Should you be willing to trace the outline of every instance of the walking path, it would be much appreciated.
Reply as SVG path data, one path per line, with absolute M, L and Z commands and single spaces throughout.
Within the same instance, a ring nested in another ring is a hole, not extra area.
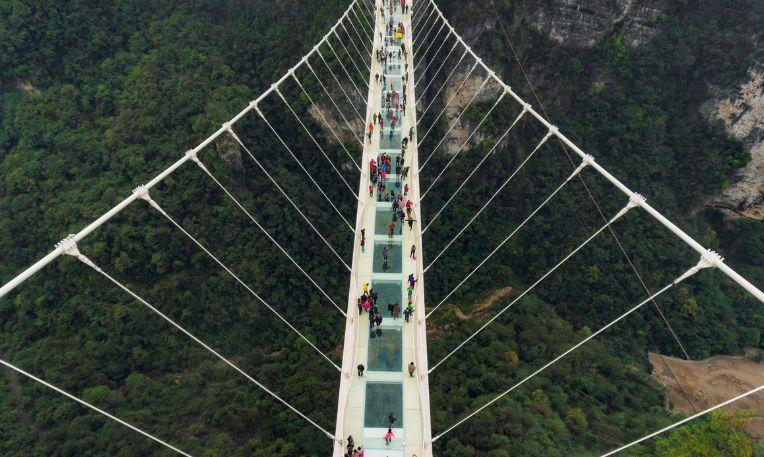
M 424 299 L 422 277 L 420 210 L 419 205 L 418 161 L 415 137 L 406 140 L 416 122 L 410 11 L 404 14 L 399 0 L 391 13 L 390 3 L 386 2 L 383 16 L 377 4 L 374 49 L 372 61 L 362 176 L 359 189 L 359 203 L 356 224 L 357 234 L 353 259 L 340 393 L 338 408 L 336 435 L 344 439 L 335 446 L 334 457 L 343 457 L 347 451 L 348 437 L 352 436 L 356 448 L 363 444 L 366 457 L 431 456 L 431 449 L 425 445 L 431 439 Z M 359 314 L 358 299 L 363 296 L 365 283 L 378 296 L 375 303 L 383 322 L 370 328 L 370 313 L 366 310 Z M 399 203 L 406 215 L 406 201 L 411 200 L 411 212 L 404 223 L 399 220 L 392 226 L 394 201 L 399 199 L 406 194 Z M 404 317 L 410 294 L 413 314 L 407 323 Z M 398 304 L 400 317 L 394 318 L 388 308 L 388 304 Z M 388 53 L 387 61 L 381 62 L 376 53 L 381 49 Z M 389 444 L 384 443 L 389 427 L 394 435 Z M 400 170 L 396 170 L 396 161 L 402 155 L 404 163 Z M 411 274 L 418 280 L 413 288 L 408 288 Z M 358 364 L 365 366 L 363 376 L 358 375 Z M 409 365 L 414 362 L 414 376 L 409 375 Z M 360 240 L 365 234 L 365 245 L 362 253 Z M 411 246 L 416 246 L 416 258 L 411 255 Z M 384 128 L 380 129 L 379 114 L 383 117 Z M 372 173 L 371 160 L 379 171 Z M 374 126 L 369 142 L 369 124 Z M 390 414 L 396 421 L 390 425 Z M 399 24 L 404 32 L 400 38 Z M 407 146 L 401 155 L 404 142 Z M 413 219 L 410 229 L 408 219 Z M 384 170 L 385 180 L 380 179 Z

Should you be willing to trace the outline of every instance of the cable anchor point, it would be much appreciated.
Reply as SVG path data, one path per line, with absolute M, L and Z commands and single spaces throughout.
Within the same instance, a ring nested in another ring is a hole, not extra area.
M 724 259 L 721 255 L 714 251 L 709 249 L 702 255 L 698 266 L 702 268 L 708 268 L 715 267 L 723 263 Z
M 78 249 L 74 234 L 70 234 L 62 240 L 56 244 L 56 249 L 60 252 L 67 255 L 77 257 L 81 254 Z
M 646 198 L 642 195 L 637 193 L 632 193 L 630 197 L 628 202 L 627 207 L 631 209 L 631 208 L 640 207 L 646 202 Z
M 137 198 L 139 198 L 149 202 L 152 200 L 149 194 L 148 188 L 144 185 L 141 185 L 133 189 L 133 194 L 136 194 Z
M 192 149 L 186 152 L 186 156 L 188 157 L 194 162 L 203 170 L 207 172 L 206 168 L 199 158 L 198 159 L 197 151 Z

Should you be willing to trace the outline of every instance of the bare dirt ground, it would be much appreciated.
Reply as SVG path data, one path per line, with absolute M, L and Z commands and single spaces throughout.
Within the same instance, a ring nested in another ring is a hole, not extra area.
M 764 384 L 764 365 L 745 357 L 723 356 L 714 356 L 700 361 L 688 361 L 650 352 L 648 357 L 653 366 L 653 376 L 667 388 L 666 401 L 674 404 L 674 412 L 695 413 L 690 403 L 698 410 L 703 410 L 758 386 Z M 744 428 L 756 440 L 764 438 L 764 395 L 754 394 L 730 405 L 726 408 L 753 410 L 755 418 Z M 683 395 L 681 389 L 686 394 L 687 398 Z M 672 370 L 676 379 L 671 375 Z M 666 365 L 670 366 L 670 372 Z

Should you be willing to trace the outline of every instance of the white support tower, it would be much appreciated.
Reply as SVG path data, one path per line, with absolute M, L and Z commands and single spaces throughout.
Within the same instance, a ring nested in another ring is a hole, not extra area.
M 373 53 L 381 49 L 389 54 L 385 64 L 372 55 L 362 166 L 363 170 L 359 183 L 355 241 L 348 304 L 335 436 L 341 439 L 336 442 L 333 456 L 343 457 L 348 445 L 348 437 L 352 436 L 356 447 L 363 444 L 366 457 L 432 456 L 431 435 L 422 252 L 421 217 L 416 128 L 412 31 L 412 15 L 415 5 L 409 0 L 407 14 L 403 14 L 398 1 L 391 11 L 389 3 L 382 14 L 382 1 L 376 3 Z M 378 294 L 377 306 L 384 319 L 380 325 L 370 328 L 369 313 L 365 310 L 359 314 L 358 300 L 363 294 L 365 282 Z M 406 194 L 405 201 L 412 201 L 412 224 L 398 220 L 389 235 L 393 204 L 385 197 L 392 191 L 395 195 Z M 386 155 L 391 159 L 382 192 L 372 181 L 370 162 Z M 413 126 L 413 135 L 402 157 L 408 170 L 405 178 L 396 169 L 396 160 L 401 154 L 402 142 Z M 393 101 L 390 106 L 398 121 L 393 129 L 387 114 L 386 98 L 397 92 L 401 109 L 396 115 Z M 388 309 L 388 303 L 397 303 L 401 310 L 401 318 L 393 319 Z M 387 31 L 392 19 L 393 28 L 403 25 L 403 38 Z M 414 308 L 410 321 L 406 323 L 404 315 L 410 300 Z M 389 445 L 383 439 L 390 427 L 394 435 Z M 375 114 L 384 116 L 384 126 L 374 122 Z M 410 289 L 408 278 L 412 273 L 418 282 Z M 358 364 L 365 366 L 364 376 L 358 376 Z M 413 362 L 416 368 L 413 376 L 409 376 L 409 365 Z M 368 124 L 375 125 L 370 141 L 368 135 Z M 365 250 L 361 252 L 360 241 L 365 232 Z M 388 428 L 390 413 L 396 421 Z M 416 256 L 410 254 L 412 245 L 416 246 Z M 406 94 L 404 107 L 403 89 Z

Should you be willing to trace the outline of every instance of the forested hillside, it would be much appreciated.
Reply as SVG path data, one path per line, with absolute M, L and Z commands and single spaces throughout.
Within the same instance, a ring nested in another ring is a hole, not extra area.
M 0 3 L 0 284 L 119 201 L 220 126 L 291 67 L 334 22 L 347 5 L 344 1 L 81 1 L 29 3 L 11 0 Z M 700 113 L 712 87 L 735 88 L 751 67 L 763 62 L 764 5 L 756 0 L 668 2 L 654 21 L 655 36 L 637 46 L 624 45 L 624 24 L 618 23 L 585 48 L 560 44 L 532 23 L 533 14 L 551 0 L 494 1 L 510 38 L 552 120 L 584 149 L 700 241 L 724 254 L 728 262 L 756 285 L 764 285 L 764 232 L 761 220 L 729 219 L 702 206 L 751 158 L 744 146 Z M 74 258 L 61 258 L 0 302 L 0 356 L 196 455 L 327 455 L 332 443 L 243 378 Z M 338 373 L 156 211 L 138 201 L 79 245 L 84 254 L 325 427 L 333 430 Z M 435 444 L 437 456 L 596 455 L 676 420 L 664 407 L 661 387 L 650 376 L 647 350 L 683 356 L 652 303 Z M 430 380 L 435 435 L 647 296 L 612 235 L 607 231 L 436 371 Z M 336 362 L 341 356 L 344 319 L 200 170 L 190 163 L 151 193 L 155 199 Z M 430 360 L 436 362 L 604 223 L 580 182 L 575 181 L 454 296 L 428 324 Z M 0 455 L 170 455 L 155 444 L 37 385 L 5 371 L 0 378 Z M 657 300 L 691 357 L 741 353 L 744 347 L 764 348 L 762 304 L 714 271 L 705 271 Z M 346 302 L 348 273 L 237 145 L 223 136 L 199 157 L 341 305 Z M 426 278 L 427 302 L 435 305 L 574 168 L 556 143 L 545 146 L 489 211 L 453 245 Z M 236 129 L 252 151 L 276 175 L 347 262 L 352 255 L 352 236 L 261 121 L 250 115 Z M 545 134 L 538 126 L 523 122 L 425 236 L 424 259 L 432 258 Z M 658 290 L 698 261 L 697 255 L 636 210 L 613 227 L 650 291 Z M 489 2 L 438 2 L 455 25 L 504 79 L 538 108 Z M 485 140 L 452 166 L 422 206 L 425 221 L 435 213 L 522 108 L 506 102 L 484 125 Z M 692 428 L 710 455 L 751 455 L 753 444 L 733 433 L 745 417 L 719 415 Z M 326 163 L 275 97 L 262 110 L 296 146 L 307 169 L 320 170 Z M 612 215 L 627 202 L 590 171 L 582 175 L 605 215 Z M 687 455 L 695 452 L 679 433 L 641 447 L 634 455 Z M 354 218 L 355 202 L 335 177 L 317 172 L 315 176 L 346 218 Z M 459 320 L 454 306 L 469 314 L 499 287 L 514 291 L 468 320 Z M 329 151 L 353 187 L 358 179 L 340 147 Z M 283 91 L 291 103 L 307 106 L 293 84 Z M 491 105 L 483 102 L 468 113 L 479 120 Z M 438 155 L 431 170 L 446 164 L 448 156 Z M 434 148 L 437 130 L 421 149 Z M 434 179 L 430 170 L 422 176 L 424 186 Z M 321 91 L 308 77 L 308 91 Z

